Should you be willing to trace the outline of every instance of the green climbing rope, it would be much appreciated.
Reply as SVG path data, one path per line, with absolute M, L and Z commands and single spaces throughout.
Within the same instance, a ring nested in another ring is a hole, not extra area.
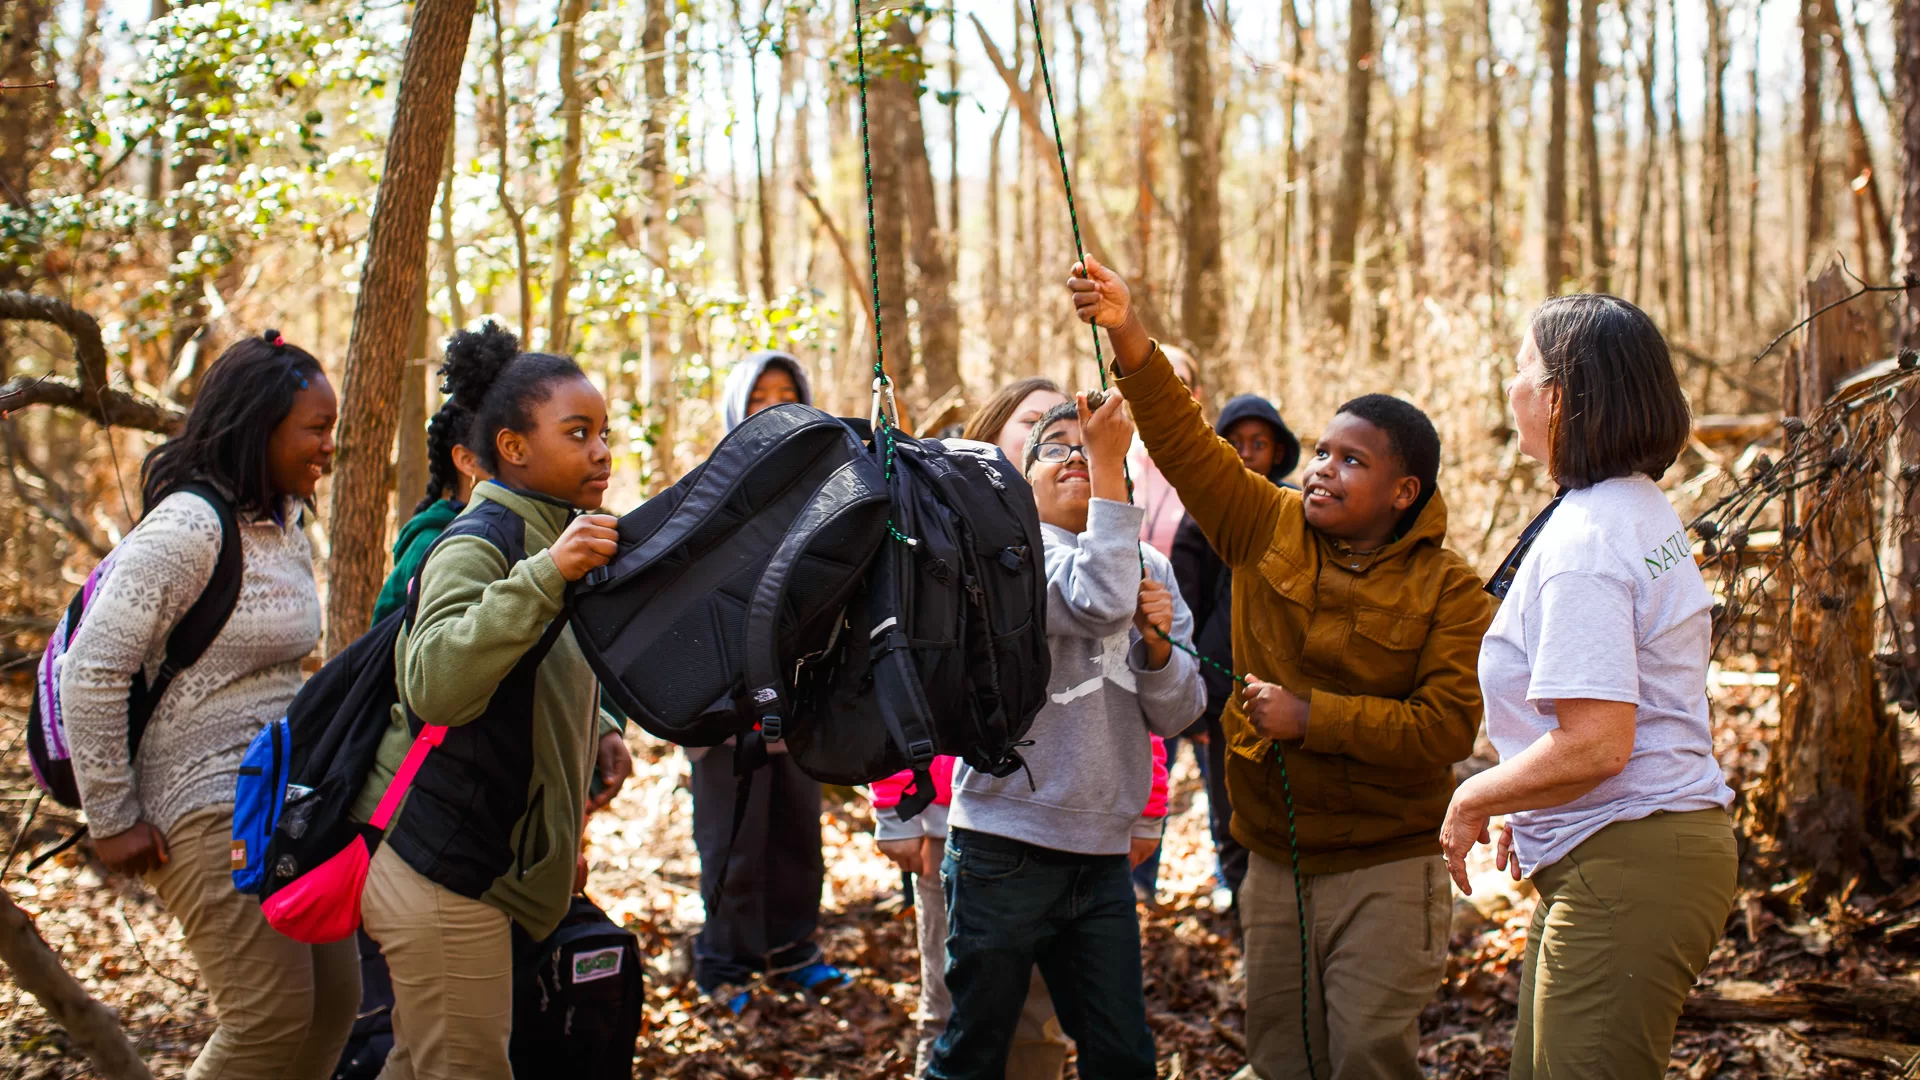
M 862 0 L 854 0 L 853 19 L 862 147 L 869 264 L 869 278 L 874 328 L 875 353 L 873 390 L 874 398 L 875 437 L 883 443 L 883 476 L 890 481 L 892 477 L 895 452 L 894 423 L 888 408 L 881 404 L 883 396 L 891 403 L 891 382 L 884 365 L 884 340 L 877 265 L 877 230 L 874 207 L 872 163 L 870 145 L 867 76 L 864 54 L 864 28 L 861 13 Z M 909 546 L 915 546 L 917 542 L 901 531 L 889 516 L 885 529 L 891 538 Z
M 1277 740 L 1273 742 L 1273 759 L 1278 768 L 1288 823 L 1288 837 L 1299 926 L 1302 986 L 1301 991 L 1301 1033 L 1309 1078 L 1316 1076 L 1312 1044 L 1308 1002 L 1309 945 L 1294 811 L 1283 752 Z M 1084 252 L 1077 220 L 1077 212 L 1044 42 L 1038 0 L 1028 0 L 1036 57 L 1044 86 L 1077 259 L 1084 258 Z M 1244 687 L 1247 681 L 1228 667 L 1202 654 L 1190 645 L 1175 640 L 1162 629 L 1159 635 L 1171 645 L 1192 656 L 1198 661 L 1228 675 L 1239 686 Z M 1098 326 L 1090 323 L 1095 358 L 1103 391 L 1110 384 L 1100 344 Z M 1129 502 L 1134 497 L 1130 469 L 1122 465 Z M 1144 552 L 1141 572 L 1145 576 Z

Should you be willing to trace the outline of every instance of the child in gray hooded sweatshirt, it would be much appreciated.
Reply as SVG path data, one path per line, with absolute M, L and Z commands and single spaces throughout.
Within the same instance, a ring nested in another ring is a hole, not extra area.
M 1131 835 L 1151 779 L 1149 731 L 1166 736 L 1180 731 L 1204 711 L 1205 689 L 1195 660 L 1168 642 L 1191 638 L 1192 621 L 1165 556 L 1138 543 L 1143 512 L 1128 503 L 1123 464 L 1134 430 L 1116 393 L 1095 413 L 1082 400 L 1050 410 L 1031 431 L 1024 462 L 1042 521 L 1049 588 L 1050 700 L 1033 721 L 1024 755 L 1029 769 L 1001 779 L 957 765 L 942 874 L 949 912 L 946 982 L 954 1003 L 951 1020 L 933 1050 L 926 1076 L 940 1080 L 1001 1077 L 1033 966 L 1040 967 L 1064 1029 L 1078 1044 L 1080 1074 L 1110 1080 L 1155 1077 L 1155 1050 L 1145 1011 L 1139 931 L 1128 862 Z

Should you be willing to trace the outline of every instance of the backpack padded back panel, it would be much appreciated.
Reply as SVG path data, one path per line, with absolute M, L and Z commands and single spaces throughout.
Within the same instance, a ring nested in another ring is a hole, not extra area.
M 928 763 L 935 753 L 956 755 L 997 776 L 1019 768 L 1016 745 L 1043 703 L 1051 663 L 1045 640 L 1046 585 L 1039 523 L 1030 487 L 996 448 L 979 443 L 923 441 L 896 435 L 893 497 L 895 522 L 915 543 L 886 540 L 860 592 L 848 606 L 843 631 L 829 653 L 803 665 L 796 688 L 795 718 L 787 735 L 796 766 L 825 783 L 861 784 Z
M 669 490 L 620 519 L 619 551 L 608 565 L 587 576 L 576 592 L 574 627 L 577 640 L 614 701 L 650 734 L 685 746 L 715 745 L 750 728 L 755 718 L 746 701 L 747 642 L 752 635 L 767 640 L 784 671 L 799 657 L 823 648 L 883 535 L 889 507 L 880 466 L 846 424 L 812 407 L 789 403 L 755 413 L 727 435 L 704 463 Z M 779 602 L 773 626 L 749 635 L 749 608 L 767 587 Z M 791 561 L 774 560 L 791 534 L 805 542 Z M 777 563 L 776 580 L 766 581 L 768 565 Z

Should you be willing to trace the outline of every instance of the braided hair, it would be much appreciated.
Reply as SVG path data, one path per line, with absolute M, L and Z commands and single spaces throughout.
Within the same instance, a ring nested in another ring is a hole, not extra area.
M 277 330 L 267 329 L 260 335 L 235 342 L 209 367 L 181 432 L 148 454 L 141 469 L 142 501 L 148 512 L 181 486 L 197 481 L 209 481 L 230 495 L 239 514 L 252 515 L 272 512 L 279 497 L 270 475 L 267 450 L 274 430 L 291 413 L 296 395 L 325 375 L 319 361 L 306 350 L 286 342 Z
M 456 401 L 449 400 L 429 421 L 427 427 L 427 450 L 429 477 L 425 495 L 415 507 L 414 514 L 421 513 L 442 499 L 449 497 L 459 489 L 462 475 L 454 460 L 453 449 L 464 442 L 473 426 L 473 415 L 470 409 Z

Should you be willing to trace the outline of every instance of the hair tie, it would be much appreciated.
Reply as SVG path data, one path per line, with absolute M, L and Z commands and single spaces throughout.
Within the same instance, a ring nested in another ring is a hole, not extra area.
M 267 329 L 262 333 L 262 338 L 266 343 L 275 348 L 284 348 L 286 344 L 284 338 L 277 329 Z

